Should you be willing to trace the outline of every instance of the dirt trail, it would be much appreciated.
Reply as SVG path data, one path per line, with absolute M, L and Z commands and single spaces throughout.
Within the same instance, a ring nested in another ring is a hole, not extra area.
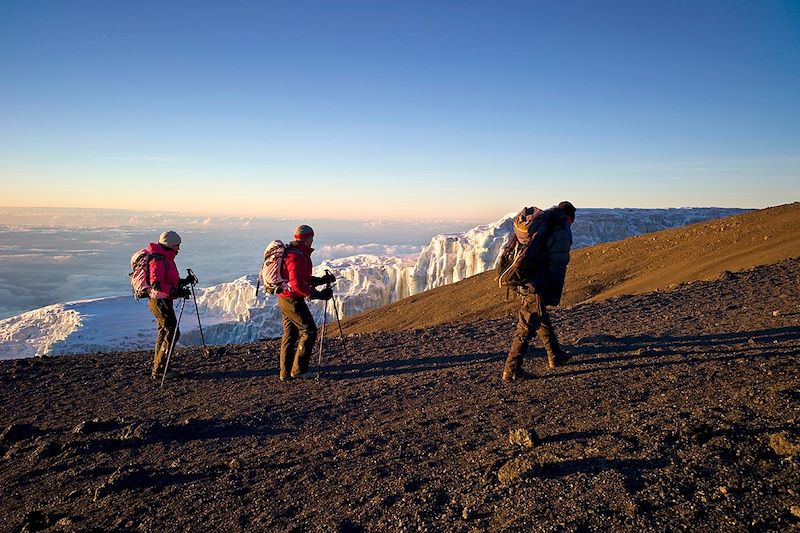
M 0 529 L 4 531 L 172 530 L 279 531 L 454 531 L 645 530 L 784 531 L 799 527 L 800 382 L 797 357 L 800 352 L 800 260 L 791 260 L 664 291 L 583 304 L 554 314 L 555 324 L 574 360 L 556 371 L 546 370 L 542 351 L 532 349 L 526 368 L 538 378 L 506 387 L 498 379 L 514 319 L 506 317 L 348 338 L 349 358 L 337 338 L 326 344 L 321 378 L 279 383 L 276 373 L 277 342 L 224 347 L 205 359 L 199 350 L 182 350 L 176 361 L 182 377 L 160 390 L 149 380 L 150 353 L 139 352 L 0 362 Z M 517 431 L 518 444 L 509 443 L 510 431 Z M 536 445 L 526 447 L 525 430 Z

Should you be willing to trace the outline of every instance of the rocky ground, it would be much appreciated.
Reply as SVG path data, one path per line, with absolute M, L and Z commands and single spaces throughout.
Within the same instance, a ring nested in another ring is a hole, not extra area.
M 800 376 L 800 260 L 795 259 L 661 291 L 585 304 L 554 312 L 554 322 L 573 358 L 565 367 L 547 371 L 541 349 L 532 349 L 526 368 L 538 378 L 506 386 L 498 379 L 514 320 L 510 317 L 396 332 L 359 335 L 326 342 L 320 377 L 279 383 L 276 370 L 277 341 L 217 348 L 206 358 L 199 349 L 181 350 L 175 360 L 180 377 L 160 388 L 149 379 L 150 353 L 139 352 L 0 362 L 0 528 L 4 531 L 168 530 L 337 531 L 550 531 L 620 530 L 625 531 L 796 531 L 800 522 Z

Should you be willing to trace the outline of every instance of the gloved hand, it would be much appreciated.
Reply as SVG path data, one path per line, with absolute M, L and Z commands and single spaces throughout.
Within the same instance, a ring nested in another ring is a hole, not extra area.
M 320 291 L 313 289 L 310 298 L 316 300 L 322 300 L 326 301 L 331 299 L 333 296 L 333 292 L 331 288 L 326 288 Z
M 177 287 L 172 290 L 171 296 L 176 299 L 178 298 L 182 298 L 186 299 L 191 297 L 191 292 L 189 288 L 183 287 Z
M 325 275 L 320 278 L 321 282 L 324 284 L 334 283 L 336 280 L 336 278 L 333 273 L 329 272 L 328 271 Z
M 199 280 L 197 278 L 193 273 L 189 273 L 186 278 L 180 280 L 180 285 L 183 286 L 189 285 L 193 285 L 197 284 Z

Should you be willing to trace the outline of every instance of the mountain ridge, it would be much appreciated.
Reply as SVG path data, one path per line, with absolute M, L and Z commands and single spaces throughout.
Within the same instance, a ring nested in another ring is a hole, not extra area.
M 568 268 L 562 307 L 586 301 L 595 301 L 623 294 L 633 294 L 666 289 L 680 283 L 713 278 L 728 270 L 738 270 L 800 256 L 800 203 L 796 202 L 748 213 L 661 231 L 572 251 Z M 374 310 L 346 319 L 342 323 L 346 333 L 363 333 L 376 331 L 420 328 L 448 322 L 497 317 L 517 312 L 518 304 L 513 294 L 506 300 L 505 291 L 497 286 L 494 271 L 488 271 L 450 285 L 436 288 Z

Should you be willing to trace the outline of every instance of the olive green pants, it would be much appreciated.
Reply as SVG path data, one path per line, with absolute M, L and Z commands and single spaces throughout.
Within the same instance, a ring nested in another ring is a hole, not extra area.
M 317 332 L 317 328 L 312 315 L 304 299 L 298 298 L 278 298 L 280 309 L 282 313 L 282 319 L 283 333 L 281 342 L 280 361 L 280 375 L 284 378 L 289 372 L 294 376 L 307 372 L 312 354 Z
M 180 334 L 178 324 L 173 305 L 173 300 L 167 298 L 157 299 L 152 298 L 148 300 L 148 307 L 156 319 L 157 323 L 157 332 L 153 365 L 151 374 L 155 376 L 162 372 L 166 363 L 166 356 L 168 352 L 174 336 L 176 344 Z
M 560 349 L 556 335 L 546 308 L 538 294 L 523 290 L 522 295 L 522 301 L 518 315 L 518 319 L 511 346 L 505 363 L 504 370 L 514 373 L 517 369 L 522 368 L 524 358 L 534 334 L 540 338 L 548 354 L 552 356 L 558 353 Z

